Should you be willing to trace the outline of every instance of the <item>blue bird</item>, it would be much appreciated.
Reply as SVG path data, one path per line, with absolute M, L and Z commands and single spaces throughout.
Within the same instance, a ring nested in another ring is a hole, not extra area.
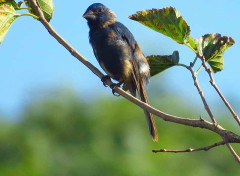
M 142 52 L 140 47 L 134 38 L 133 34 L 121 23 L 116 21 L 116 15 L 108 8 L 104 5 L 100 3 L 95 3 L 90 5 L 86 11 L 83 16 L 87 21 L 90 29 L 89 34 L 89 40 L 94 52 L 95 56 L 103 70 L 107 73 L 108 76 L 115 80 L 119 81 L 119 85 L 123 84 L 123 89 L 128 90 L 132 95 L 136 97 L 136 92 L 140 97 L 142 102 L 149 103 L 145 86 L 148 82 L 150 77 L 150 68 L 148 63 Z M 150 133 L 154 141 L 158 141 L 158 136 L 156 126 L 152 114 L 144 110 Z

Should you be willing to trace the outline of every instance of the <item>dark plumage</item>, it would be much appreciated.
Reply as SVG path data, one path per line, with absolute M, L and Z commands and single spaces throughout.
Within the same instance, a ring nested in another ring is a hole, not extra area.
M 108 76 L 118 81 L 123 83 L 123 88 L 130 91 L 130 93 L 135 97 L 137 92 L 143 102 L 149 103 L 146 91 L 145 86 L 148 82 L 150 77 L 150 69 L 147 61 L 142 52 L 140 47 L 134 38 L 131 32 L 121 23 L 116 21 L 116 15 L 109 9 L 101 3 L 95 3 L 88 7 L 86 11 L 83 16 L 87 20 L 90 30 L 89 35 L 89 39 L 93 49 L 95 55 L 99 63 Z M 153 117 L 148 111 L 144 111 L 148 124 L 150 133 L 154 141 L 157 141 L 158 139 L 157 131 Z

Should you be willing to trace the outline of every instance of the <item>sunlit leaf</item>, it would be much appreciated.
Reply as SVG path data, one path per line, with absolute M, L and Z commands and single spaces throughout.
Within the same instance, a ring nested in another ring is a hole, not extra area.
M 40 8 L 43 12 L 45 19 L 49 22 L 51 20 L 54 10 L 53 0 L 36 0 L 39 5 Z M 28 0 L 27 3 L 27 4 L 31 9 L 32 8 L 31 12 L 32 13 L 36 15 L 37 15 L 33 9 L 34 9 L 33 7 L 32 9 L 33 5 L 31 0 Z
M 188 36 L 185 40 L 185 44 L 189 46 L 192 50 L 194 50 L 195 53 L 197 53 L 198 40 L 190 36 Z
M 146 57 L 150 66 L 150 72 L 151 76 L 153 76 L 173 66 L 179 63 L 179 55 L 178 51 L 174 51 L 172 55 L 151 55 Z
M 131 15 L 129 18 L 131 19 L 139 22 L 146 26 L 171 38 L 181 44 L 185 43 L 185 39 L 190 35 L 190 28 L 180 14 L 175 8 L 171 7 L 166 7 L 168 8 L 158 9 L 146 10 L 140 11 L 135 14 Z
M 5 3 L 0 5 L 0 42 L 1 44 L 7 32 L 12 24 L 16 19 L 18 16 L 19 18 L 19 14 L 17 13 L 12 5 L 7 3 L 5 5 Z
M 221 34 L 214 33 L 212 34 L 207 34 L 198 39 L 198 51 L 201 56 L 204 56 L 209 65 L 210 65 L 213 72 L 217 72 L 222 70 L 224 65 L 223 55 L 225 50 L 226 50 L 230 47 L 235 43 L 233 39 L 231 37 L 221 36 Z

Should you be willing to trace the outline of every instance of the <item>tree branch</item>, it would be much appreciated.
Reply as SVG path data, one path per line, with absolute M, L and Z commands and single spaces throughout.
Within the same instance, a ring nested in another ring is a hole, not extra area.
M 209 146 L 199 148 L 195 148 L 194 150 L 194 148 L 190 148 L 185 150 L 175 150 L 161 149 L 157 149 L 151 151 L 155 153 L 161 152 L 165 152 L 178 153 L 190 152 L 203 151 L 207 151 L 213 148 L 218 146 L 227 144 L 227 142 L 225 141 L 220 141 L 222 142 L 218 142 L 213 144 Z
M 210 83 L 214 88 L 218 94 L 221 98 L 224 103 L 229 110 L 236 121 L 237 121 L 238 125 L 240 125 L 240 120 L 238 115 L 231 106 L 230 104 L 223 95 L 220 90 L 217 86 L 212 74 L 210 67 L 209 69 L 206 63 L 205 57 L 203 56 L 199 56 L 201 55 L 197 56 L 202 60 L 202 65 L 205 69 L 209 76 L 210 80 L 209 83 L 210 81 Z
M 229 143 L 240 143 L 240 136 L 230 131 L 226 130 L 222 127 L 219 125 L 213 125 L 215 124 L 209 122 L 202 119 L 197 120 L 193 119 L 189 119 L 175 116 L 162 112 L 143 102 L 134 97 L 119 87 L 113 87 L 114 91 L 128 100 L 137 105 L 143 109 L 148 111 L 153 114 L 163 119 L 163 120 L 172 122 L 184 125 L 189 126 L 207 129 L 218 134 L 223 138 Z M 103 78 L 104 74 L 102 73 L 79 53 L 62 38 L 51 26 L 46 20 L 44 17 L 43 12 L 42 12 L 37 4 L 36 0 L 32 0 L 32 2 L 34 6 L 35 11 L 37 12 L 37 16 L 39 16 L 39 21 L 43 24 L 50 34 L 53 37 L 62 45 L 76 58 L 92 71 L 93 73 L 101 79 Z M 106 85 L 110 86 L 114 83 L 109 79 L 105 81 Z
M 191 72 L 195 87 L 196 87 L 198 91 L 204 105 L 205 110 L 206 110 L 209 115 L 211 119 L 214 124 L 218 124 L 217 123 L 210 109 L 204 96 L 203 91 L 202 91 L 198 82 L 196 74 L 192 67 L 192 65 L 191 63 L 189 68 L 188 66 L 189 71 Z
M 231 145 L 229 143 L 227 144 L 226 144 L 230 151 L 234 157 L 236 162 L 238 162 L 240 165 L 240 158 Z

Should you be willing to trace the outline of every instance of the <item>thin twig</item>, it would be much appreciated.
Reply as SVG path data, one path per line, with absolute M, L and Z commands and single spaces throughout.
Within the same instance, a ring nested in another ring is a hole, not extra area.
M 19 16 L 30 16 L 36 19 L 39 19 L 39 17 L 33 14 L 29 13 L 23 13 L 18 15 Z
M 32 0 L 32 2 L 34 6 L 34 8 L 38 14 L 40 22 L 43 24 L 48 31 L 51 36 L 52 36 L 62 45 L 76 58 L 92 71 L 94 74 L 100 78 L 102 78 L 104 75 L 94 66 L 86 59 L 79 53 L 69 44 L 57 33 L 47 21 L 44 16 L 43 13 L 37 4 L 36 0 Z M 109 80 L 108 80 L 105 82 L 109 85 L 111 85 L 113 83 Z
M 202 65 L 205 69 L 209 76 L 210 80 L 211 81 L 209 81 L 211 85 L 212 85 L 219 95 L 226 106 L 229 110 L 236 121 L 237 121 L 238 125 L 240 125 L 240 120 L 238 115 L 231 106 L 230 104 L 223 95 L 220 90 L 216 84 L 215 80 L 214 80 L 210 67 L 209 69 L 206 63 L 205 57 L 204 56 L 200 56 L 199 54 L 199 57 L 202 61 Z
M 25 7 L 21 8 L 21 7 L 16 10 L 31 10 L 31 8 Z
M 203 67 L 201 64 L 200 67 L 197 69 L 196 74 L 198 74 L 201 70 Z
M 161 149 L 157 149 L 151 151 L 155 153 L 162 152 L 166 152 L 179 153 L 190 152 L 203 151 L 207 151 L 213 148 L 218 146 L 227 144 L 227 142 L 225 141 L 220 141 L 222 142 L 218 142 L 213 144 L 209 146 L 198 148 L 191 148 L 184 150 L 175 150 Z
M 195 87 L 196 87 L 198 91 L 204 105 L 205 110 L 206 110 L 209 115 L 211 119 L 214 124 L 218 124 L 217 123 L 209 107 L 209 105 L 208 105 L 203 93 L 203 91 L 201 89 L 197 79 L 196 72 L 193 70 L 192 65 L 191 63 L 191 66 L 188 68 L 190 72 L 191 72 Z
M 191 65 L 193 68 L 198 59 L 197 54 L 194 60 L 191 64 Z
M 215 120 L 207 103 L 205 99 L 202 91 L 198 83 L 197 77 L 196 76 L 196 72 L 194 72 L 193 67 L 194 64 L 192 63 L 190 63 L 190 65 L 189 69 L 192 75 L 194 81 L 194 85 L 196 86 L 201 97 L 205 108 L 212 120 L 214 124 L 216 124 L 216 120 Z M 230 151 L 234 157 L 236 161 L 240 164 L 240 157 L 238 155 L 229 143 L 228 142 L 227 146 Z M 210 68 L 209 70 L 205 62 L 205 58 L 203 56 L 201 59 L 203 63 L 202 66 L 205 68 L 209 75 L 211 80 L 210 82 L 213 81 L 213 83 L 215 83 L 213 77 L 211 73 L 211 72 Z M 212 86 L 216 89 L 216 91 L 221 94 L 218 94 L 225 99 L 223 101 L 228 103 L 228 105 L 229 105 L 231 110 L 232 110 L 231 106 L 230 105 L 223 96 L 219 90 L 216 86 L 216 84 L 214 84 L 215 86 L 216 87 Z M 223 138 L 224 140 L 224 136 L 222 136 Z M 227 105 L 225 102 L 226 106 L 227 106 Z
M 240 136 L 227 130 L 223 128 L 219 125 L 215 126 L 214 124 L 209 122 L 202 119 L 198 120 L 183 118 L 167 114 L 167 113 L 162 112 L 143 102 L 134 97 L 119 87 L 114 87 L 113 89 L 120 95 L 124 97 L 128 100 L 137 105 L 143 109 L 148 111 L 153 114 L 163 119 L 163 120 L 172 122 L 184 125 L 201 128 L 207 129 L 216 133 L 223 137 L 230 143 L 240 143 Z M 92 71 L 93 73 L 101 79 L 104 75 L 94 66 L 82 56 L 60 36 L 59 35 L 51 26 L 45 19 L 42 12 L 38 6 L 36 0 L 32 0 L 32 2 L 34 6 L 34 8 L 38 14 L 40 22 L 43 24 L 50 34 L 52 36 L 62 45 L 76 58 Z M 109 86 L 113 84 L 113 83 L 109 78 L 105 83 Z
M 240 158 L 233 148 L 230 144 L 226 144 L 230 151 L 234 157 L 237 163 L 238 162 L 240 165 Z

